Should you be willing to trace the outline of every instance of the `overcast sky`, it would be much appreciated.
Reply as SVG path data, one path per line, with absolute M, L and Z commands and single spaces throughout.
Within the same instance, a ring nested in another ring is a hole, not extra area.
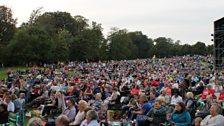
M 117 27 L 121 29 L 125 28 L 129 31 L 141 31 L 149 37 L 151 38 L 162 37 L 169 37 L 175 40 L 179 40 L 183 43 L 195 44 L 198 40 L 204 42 L 207 44 L 211 44 L 211 33 L 213 33 L 213 21 L 214 21 L 224 16 L 224 0 L 0 0 L 0 4 L 11 8 L 15 17 L 18 19 L 18 26 L 23 22 L 28 21 L 30 15 L 33 10 L 39 7 L 43 7 L 44 12 L 49 11 L 65 11 L 69 12 L 73 16 L 77 15 L 81 15 L 90 20 L 95 21 L 102 24 L 104 34 L 107 35 L 111 27 Z

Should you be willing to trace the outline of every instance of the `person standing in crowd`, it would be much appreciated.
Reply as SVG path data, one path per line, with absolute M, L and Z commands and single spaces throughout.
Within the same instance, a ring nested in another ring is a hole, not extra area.
M 18 101 L 19 99 L 19 101 L 22 106 L 23 109 L 25 106 L 25 93 L 20 93 L 19 96 Z
M 188 87 L 192 86 L 190 84 L 190 75 L 191 74 L 187 73 L 186 72 L 184 80 L 180 85 L 180 93 L 183 98 L 184 99 L 185 99 L 185 95 L 187 91 Z
M 14 112 L 15 110 L 15 106 L 13 102 L 11 100 L 11 96 L 7 96 L 5 99 L 6 104 L 7 102 L 8 107 L 7 108 L 8 112 Z
M 15 107 L 15 112 L 19 112 L 22 108 L 22 104 L 21 103 L 15 94 L 14 94 L 10 97 L 12 97 L 12 101 Z

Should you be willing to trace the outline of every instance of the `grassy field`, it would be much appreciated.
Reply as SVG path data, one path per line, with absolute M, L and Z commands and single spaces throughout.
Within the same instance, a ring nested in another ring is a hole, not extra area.
M 7 76 L 7 72 L 10 71 L 23 70 L 28 70 L 32 68 L 30 67 L 11 67 L 7 68 L 1 68 L 0 71 L 0 80 L 5 79 Z

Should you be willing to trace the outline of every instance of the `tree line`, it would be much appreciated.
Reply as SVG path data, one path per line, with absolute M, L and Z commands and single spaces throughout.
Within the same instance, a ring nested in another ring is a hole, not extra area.
M 197 42 L 193 45 L 186 44 L 182 45 L 180 41 L 174 41 L 172 38 L 160 37 L 154 39 L 149 37 L 140 31 L 136 31 L 130 32 L 125 29 L 112 28 L 108 36 L 104 37 L 101 24 L 94 21 L 91 21 L 80 15 L 72 16 L 71 13 L 58 11 L 54 12 L 48 12 L 42 13 L 42 8 L 39 8 L 31 13 L 29 20 L 18 27 L 16 25 L 17 20 L 13 18 L 12 10 L 5 6 L 0 6 L 0 63 L 8 65 L 24 65 L 28 63 L 32 64 L 51 63 L 73 61 L 88 61 L 111 60 L 136 59 L 139 58 L 151 58 L 155 55 L 157 57 L 167 57 L 198 54 L 199 55 L 205 55 L 212 54 L 213 45 L 206 46 L 204 42 Z

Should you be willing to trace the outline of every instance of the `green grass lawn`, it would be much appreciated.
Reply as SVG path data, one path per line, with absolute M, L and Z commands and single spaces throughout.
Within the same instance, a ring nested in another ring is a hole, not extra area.
M 7 76 L 7 72 L 10 71 L 23 70 L 28 70 L 32 68 L 30 67 L 11 67 L 7 68 L 1 68 L 0 71 L 0 80 L 5 79 Z
M 4 69 L 0 69 L 0 78 L 1 80 L 6 78 L 7 77 L 6 70 Z

